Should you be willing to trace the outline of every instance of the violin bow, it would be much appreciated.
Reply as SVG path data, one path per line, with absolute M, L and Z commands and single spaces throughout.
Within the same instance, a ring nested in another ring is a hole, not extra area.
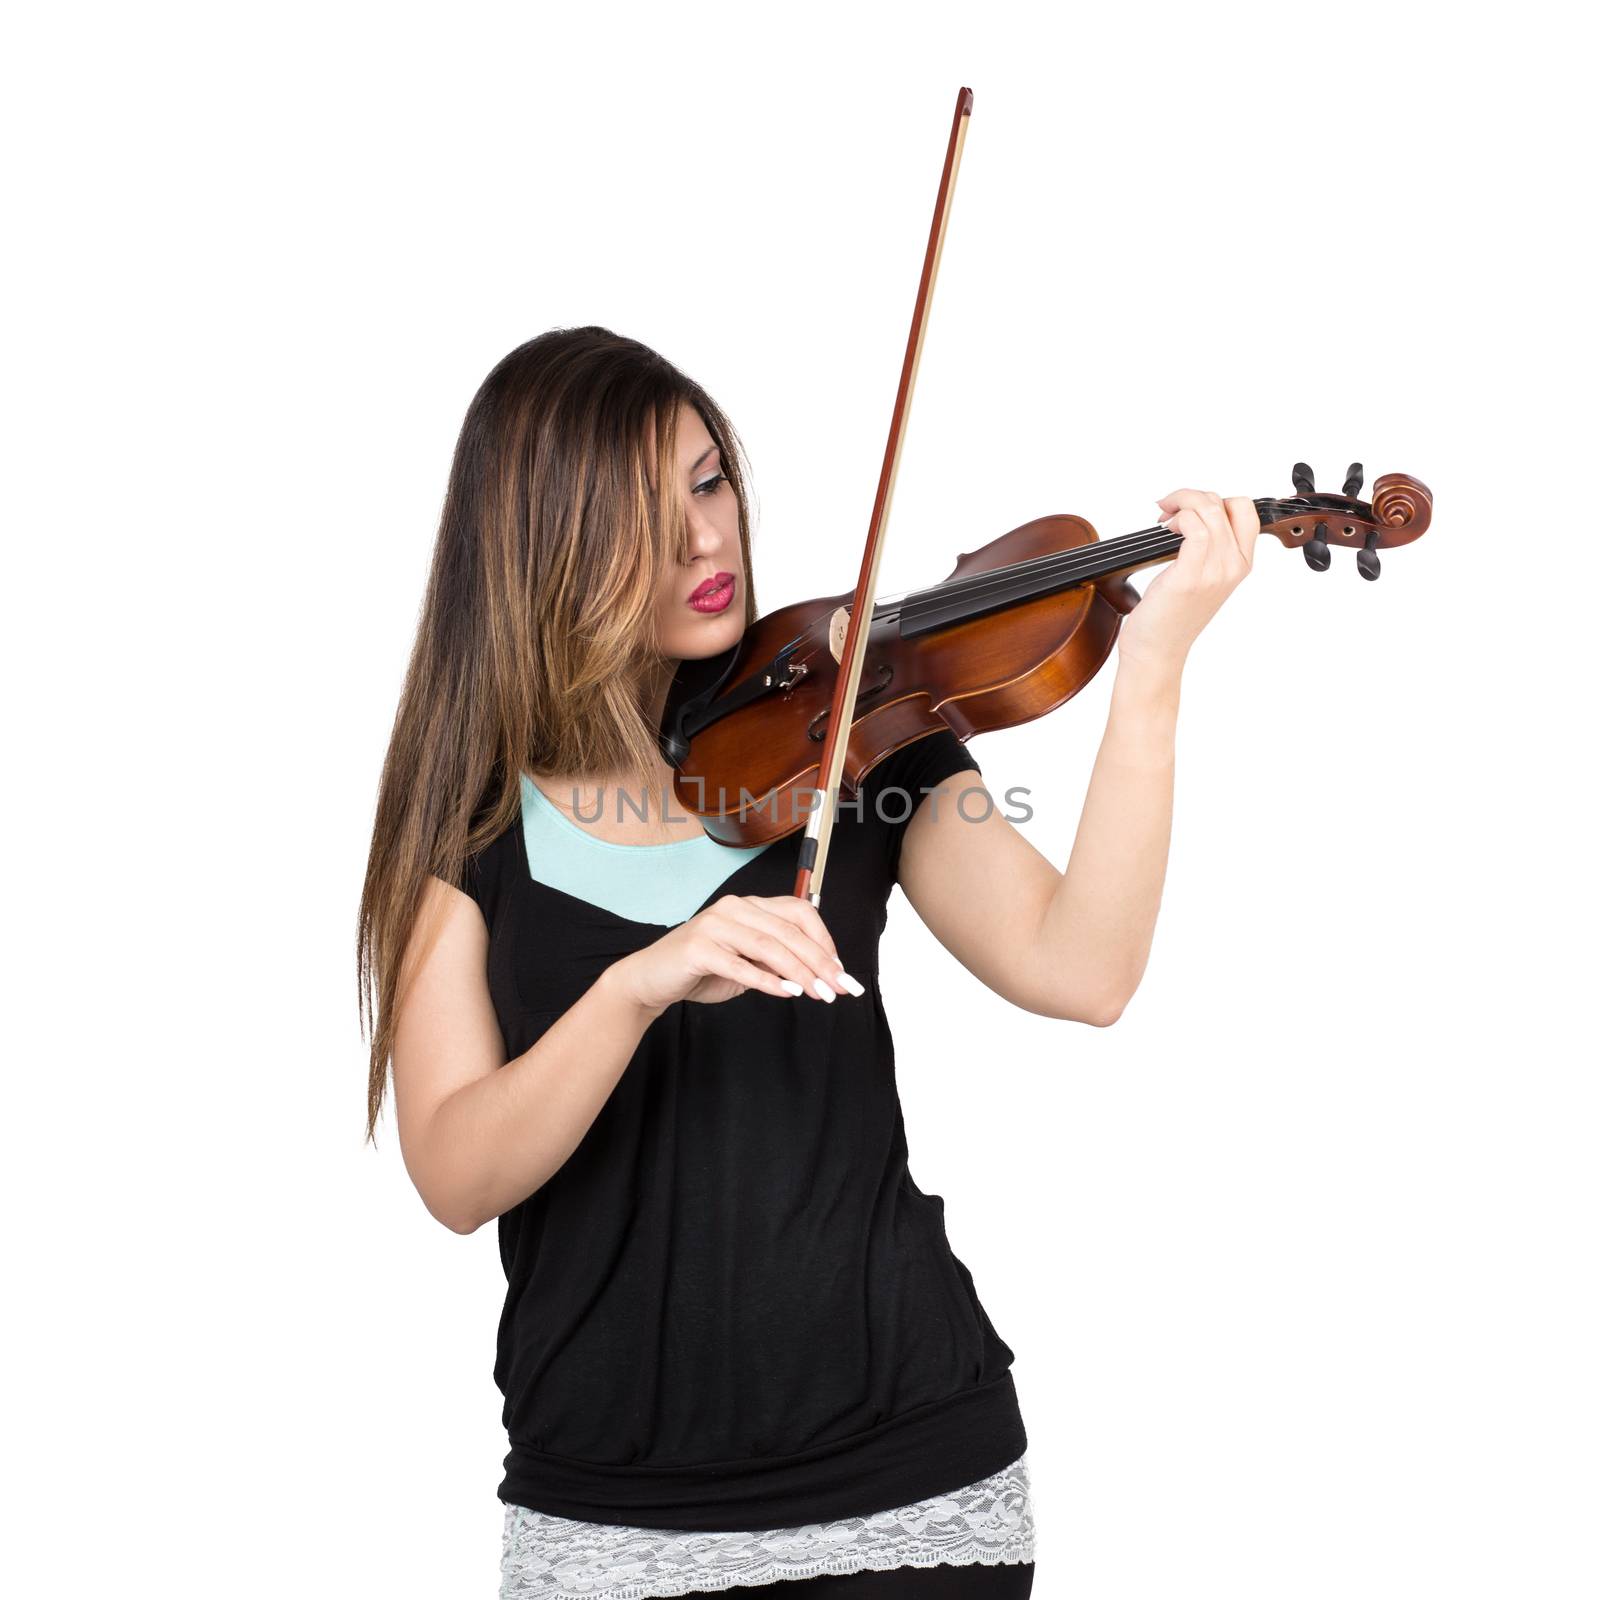
M 962 87 L 959 91 L 882 466 L 860 572 L 848 618 L 819 770 L 822 781 L 819 802 L 811 809 L 800 850 L 794 895 L 819 906 L 829 842 L 835 820 L 849 734 L 852 727 L 870 620 L 874 614 L 877 578 L 904 432 L 921 353 L 926 322 L 943 247 L 949 209 L 973 101 L 971 89 Z

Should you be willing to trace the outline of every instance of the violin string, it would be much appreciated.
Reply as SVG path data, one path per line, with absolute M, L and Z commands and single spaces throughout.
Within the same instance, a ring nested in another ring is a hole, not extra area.
M 996 578 L 1023 578 L 1033 574 L 1044 575 L 1052 564 L 1087 558 L 1101 559 L 1106 553 L 1121 552 L 1146 539 L 1159 539 L 1171 533 L 1163 523 L 1106 541 L 1095 541 L 1063 551 L 1051 552 L 968 577 L 951 579 L 930 589 L 905 592 L 901 598 L 911 600 L 921 597 L 959 595 L 967 584 L 981 584 Z
M 940 599 L 981 593 L 1033 575 L 1059 577 L 1079 571 L 1099 575 L 1116 569 L 1122 555 L 1131 555 L 1139 561 L 1146 554 L 1140 542 L 1152 538 L 1156 543 L 1171 533 L 1163 523 L 1106 541 L 1095 541 L 1060 552 L 1052 552 L 966 579 L 954 579 L 928 590 L 914 591 L 907 598 L 913 603 L 923 596 L 929 605 L 934 595 Z M 1266 498 L 1253 501 L 1263 523 L 1278 521 L 1301 509 L 1291 503 Z M 1117 561 L 1106 567 L 1100 564 L 1107 555 L 1116 555 Z M 1304 515 L 1314 514 L 1315 508 L 1302 508 Z M 1179 547 L 1182 536 L 1176 535 Z
M 1178 549 L 1183 537 L 1160 525 L 1107 541 L 1099 541 L 1065 552 L 1054 552 L 961 580 L 953 580 L 930 590 L 910 591 L 889 598 L 901 601 L 897 608 L 881 601 L 873 611 L 873 625 L 898 621 L 905 613 L 905 602 L 911 602 L 909 614 L 933 605 L 940 606 L 948 599 L 974 598 L 1010 589 L 1016 582 L 1036 578 L 1060 579 L 1078 571 L 1101 574 L 1135 563 L 1157 552 L 1163 554 L 1166 540 L 1175 537 Z M 830 628 L 830 617 L 818 618 L 790 643 L 796 646 L 822 628 Z M 793 660 L 794 665 L 806 665 L 816 653 L 814 648 Z M 925 603 L 920 609 L 913 604 L 919 597 Z M 1106 557 L 1111 557 L 1110 564 L 1100 568 Z
M 898 613 L 897 604 L 910 597 L 915 591 L 900 591 L 877 599 L 873 614 L 873 622 L 896 619 Z M 818 629 L 830 629 L 831 618 L 830 614 L 815 619 L 799 634 L 781 648 L 786 651 L 792 650 L 812 637 Z M 810 661 L 811 655 L 796 658 L 795 664 Z M 842 608 L 846 613 L 852 610 L 852 603 L 846 602 Z
M 1037 578 L 1063 590 L 1085 581 L 1178 553 L 1184 538 L 1161 523 L 1108 541 L 1096 541 L 1061 552 L 1053 552 L 967 578 L 950 580 L 929 590 L 905 591 L 877 602 L 873 607 L 872 626 L 943 609 L 951 599 L 974 601 L 1008 595 Z M 1309 516 L 1331 508 L 1301 506 L 1291 501 L 1256 499 L 1254 503 L 1264 525 L 1298 514 Z M 783 648 L 791 650 L 809 639 L 813 648 L 792 660 L 795 665 L 806 665 L 816 655 L 817 629 L 831 629 L 830 618 L 819 618 Z M 1015 593 L 1016 601 L 1041 597 L 1040 592 Z M 1359 502 L 1354 509 L 1355 516 L 1368 516 L 1369 508 Z
M 1133 565 L 1160 554 L 1174 554 L 1184 537 L 1162 526 L 1112 541 L 1099 542 L 1067 552 L 1052 554 L 945 584 L 910 596 L 908 604 L 900 607 L 901 615 L 914 615 L 930 609 L 940 609 L 951 600 L 978 599 L 1001 594 L 1034 579 L 1061 583 L 1062 587 Z
M 940 608 L 951 599 L 976 599 L 1001 593 L 1034 577 L 1063 582 L 1065 586 L 1134 565 L 1154 555 L 1175 554 L 1183 539 L 1162 523 L 1107 541 L 1096 541 L 1061 552 L 1051 552 L 964 579 L 953 579 L 927 590 L 904 591 L 878 601 L 873 610 L 873 624 L 898 621 L 902 616 L 935 607 Z M 1289 503 L 1266 499 L 1254 501 L 1257 509 L 1271 521 L 1279 520 L 1293 508 Z M 794 639 L 786 649 L 798 645 L 831 619 L 821 618 Z M 1177 542 L 1168 550 L 1162 547 L 1171 537 Z M 813 652 L 797 659 L 808 663 Z
M 1045 568 L 1048 564 L 1067 558 L 1117 550 L 1148 537 L 1165 535 L 1171 531 L 1162 523 L 1105 541 L 1093 541 L 1088 544 L 1051 552 L 984 573 L 973 574 L 970 579 L 952 579 L 949 585 L 937 585 L 935 591 L 916 591 L 911 593 L 949 592 L 949 586 L 996 576 L 1002 573 L 1024 575 L 1033 570 Z

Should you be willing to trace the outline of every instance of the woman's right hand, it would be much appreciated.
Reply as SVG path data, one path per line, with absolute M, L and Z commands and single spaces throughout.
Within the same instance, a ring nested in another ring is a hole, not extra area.
M 865 989 L 842 968 L 834 943 L 814 905 L 793 895 L 761 897 L 727 894 L 648 945 L 614 963 L 608 973 L 637 1004 L 657 1014 L 679 1000 L 718 1004 L 754 988 L 778 997 L 810 996 L 831 1004 L 839 988 L 858 997 Z

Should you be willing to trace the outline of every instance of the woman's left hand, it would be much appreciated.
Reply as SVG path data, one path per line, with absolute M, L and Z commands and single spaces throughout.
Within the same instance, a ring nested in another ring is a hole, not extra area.
M 1212 492 L 1181 488 L 1158 500 L 1164 524 L 1184 537 L 1175 560 L 1162 570 L 1119 628 L 1120 656 L 1179 673 L 1193 641 L 1249 571 L 1260 523 L 1253 501 L 1246 497 L 1223 498 Z

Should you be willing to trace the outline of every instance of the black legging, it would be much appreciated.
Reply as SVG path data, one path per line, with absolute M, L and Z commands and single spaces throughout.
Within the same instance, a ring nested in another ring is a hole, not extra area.
M 1032 1591 L 1035 1563 L 940 1565 L 929 1568 L 903 1566 L 879 1572 L 864 1571 L 843 1575 L 827 1575 L 760 1585 L 734 1586 L 725 1594 L 759 1596 L 764 1600 L 799 1600 L 801 1590 L 805 1600 L 1027 1600 Z

